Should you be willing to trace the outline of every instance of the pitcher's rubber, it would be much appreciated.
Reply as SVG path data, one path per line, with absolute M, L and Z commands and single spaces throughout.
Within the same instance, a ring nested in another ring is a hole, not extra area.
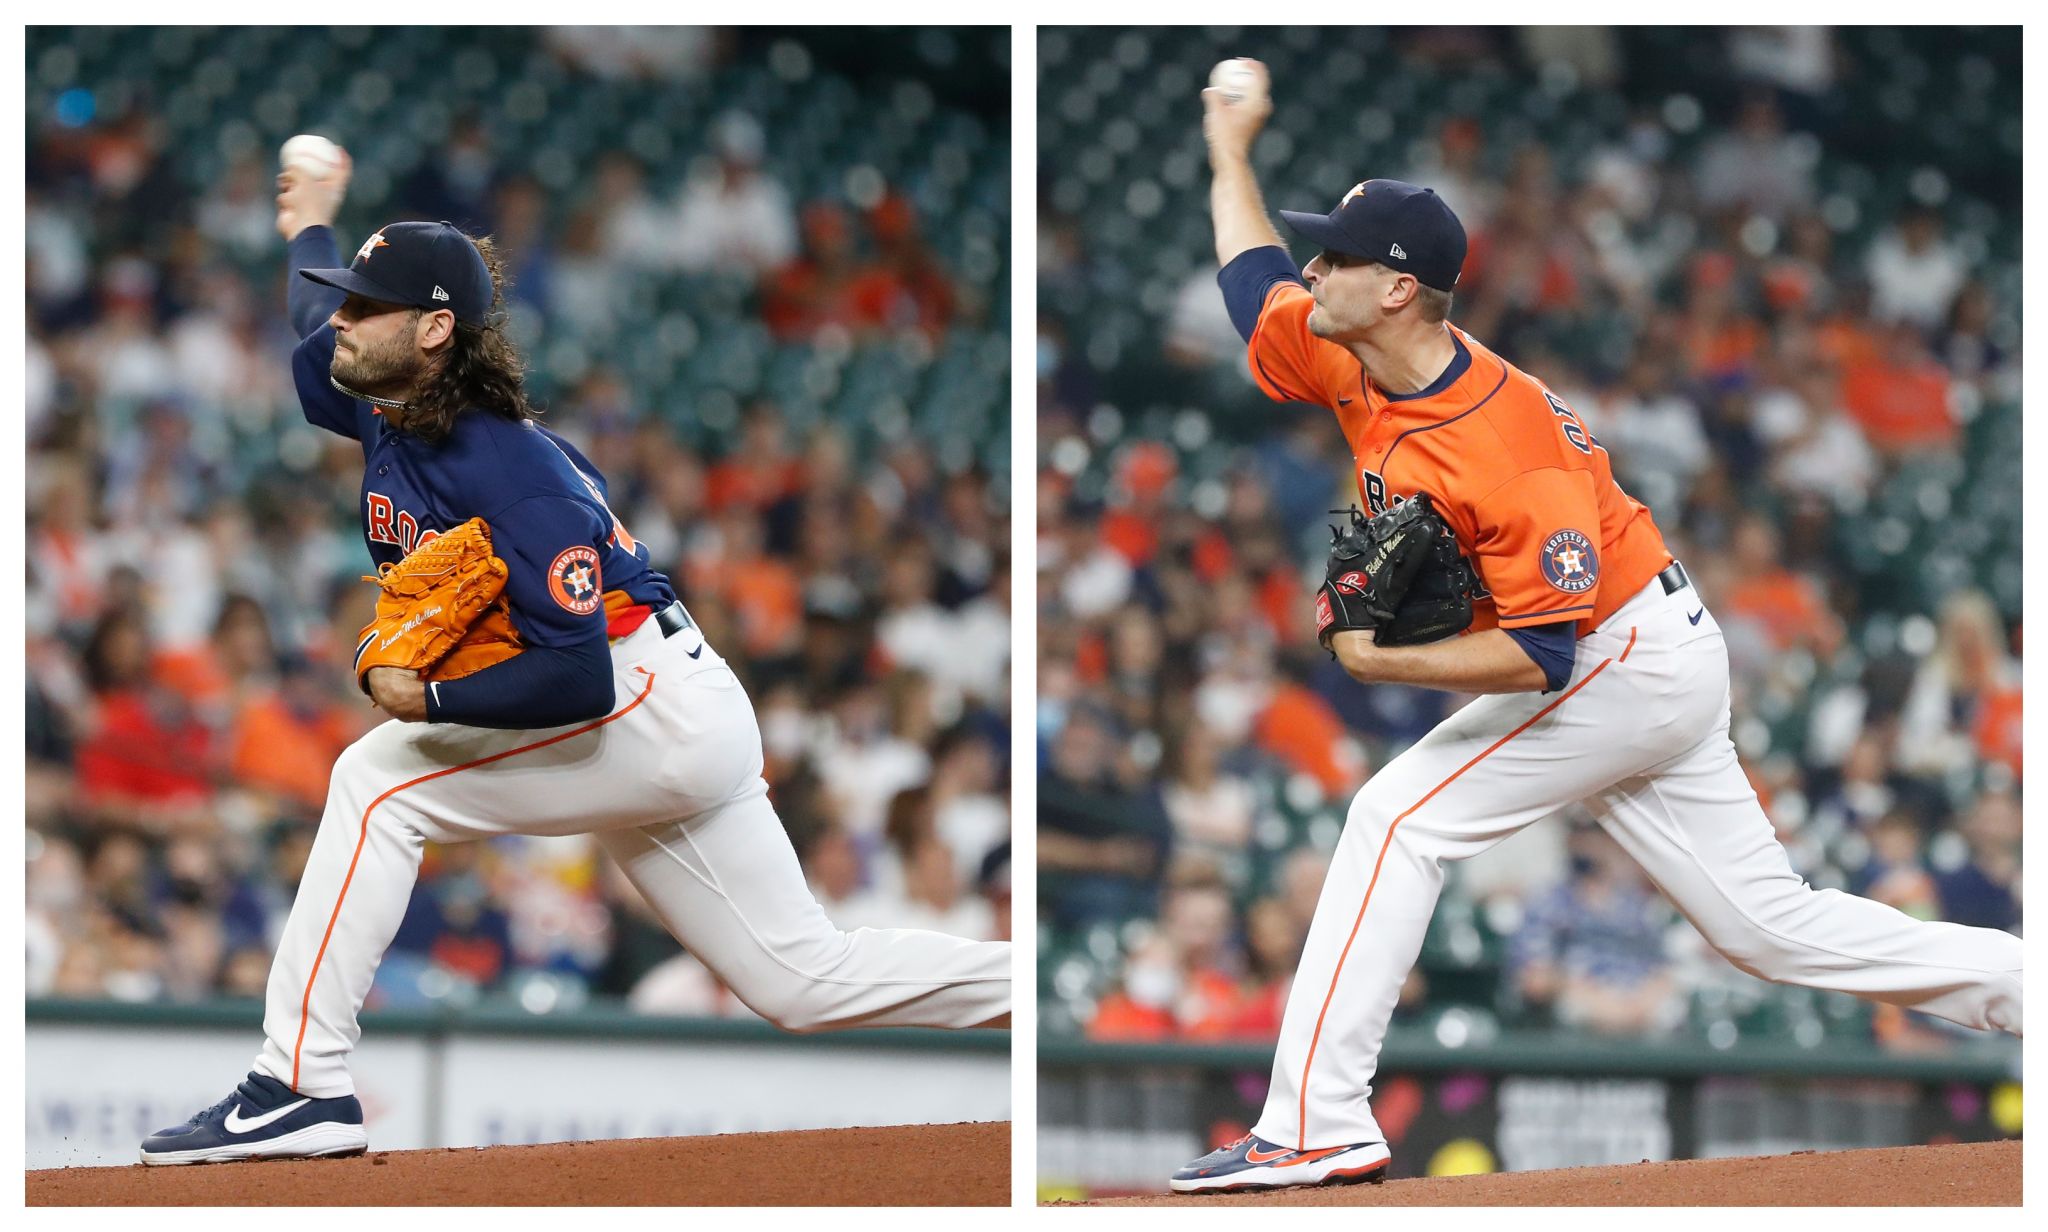
M 993 1206 L 1010 1204 L 1010 1124 L 968 1123 L 390 1152 L 333 1160 L 243 1162 L 170 1168 L 134 1166 L 42 1170 L 25 1174 L 28 1206 L 575 1205 Z

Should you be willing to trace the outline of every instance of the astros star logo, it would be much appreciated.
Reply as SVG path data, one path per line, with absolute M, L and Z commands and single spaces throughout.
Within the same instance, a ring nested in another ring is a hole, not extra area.
M 1576 530 L 1564 529 L 1550 535 L 1536 560 L 1546 581 L 1555 588 L 1568 594 L 1584 594 L 1597 584 L 1599 573 L 1597 550 L 1589 537 Z
M 359 262 L 367 261 L 375 248 L 389 246 L 380 230 L 369 237 L 358 250 L 355 260 Z
M 548 585 L 551 596 L 563 609 L 578 615 L 586 615 L 596 611 L 602 604 L 602 586 L 599 555 L 588 545 L 576 545 L 564 550 L 555 557 L 548 570 Z

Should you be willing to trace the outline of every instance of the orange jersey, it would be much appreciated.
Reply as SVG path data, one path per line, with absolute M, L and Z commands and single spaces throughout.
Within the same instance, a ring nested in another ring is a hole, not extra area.
M 1607 618 L 1673 560 L 1647 508 L 1624 492 L 1613 478 L 1608 455 L 1572 410 L 1537 380 L 1512 366 L 1455 327 L 1447 326 L 1461 351 L 1444 378 L 1414 395 L 1391 395 L 1376 386 L 1349 350 L 1314 336 L 1306 324 L 1314 300 L 1299 283 L 1282 283 L 1270 290 L 1248 350 L 1254 377 L 1269 398 L 1320 404 L 1334 411 L 1354 456 L 1354 475 L 1366 510 L 1376 514 L 1397 501 L 1427 490 L 1479 574 L 1485 592 L 1476 601 L 1472 631 L 1574 621 L 1581 636 Z

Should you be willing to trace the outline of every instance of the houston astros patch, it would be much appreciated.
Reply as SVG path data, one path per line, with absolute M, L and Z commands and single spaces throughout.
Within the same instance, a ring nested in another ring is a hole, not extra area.
M 1545 579 L 1556 589 L 1569 594 L 1581 594 L 1589 590 L 1597 583 L 1599 569 L 1596 551 L 1588 538 L 1579 531 L 1568 529 L 1555 532 L 1545 543 L 1540 554 L 1539 562 Z
M 577 546 L 563 550 L 554 560 L 548 569 L 548 583 L 551 595 L 561 607 L 578 615 L 586 615 L 596 610 L 602 601 L 599 564 L 599 558 L 593 547 Z

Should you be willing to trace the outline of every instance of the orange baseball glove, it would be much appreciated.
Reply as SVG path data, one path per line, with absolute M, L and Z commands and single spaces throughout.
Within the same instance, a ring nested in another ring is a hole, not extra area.
M 377 576 L 365 576 L 381 588 L 374 620 L 362 630 L 354 666 L 359 685 L 367 695 L 367 674 L 374 667 L 396 667 L 411 671 L 428 680 L 450 680 L 478 671 L 519 653 L 522 647 L 501 594 L 508 576 L 506 564 L 492 552 L 489 527 L 479 518 L 474 518 L 418 547 L 395 565 L 384 565 Z

